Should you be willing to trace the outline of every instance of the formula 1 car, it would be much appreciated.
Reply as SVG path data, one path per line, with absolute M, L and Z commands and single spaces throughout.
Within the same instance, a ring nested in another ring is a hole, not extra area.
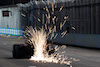
M 12 55 L 13 53 L 13 58 L 32 58 L 30 57 L 34 55 L 34 46 L 32 46 L 26 43 L 27 44 L 14 44 L 13 47 Z M 48 54 L 49 55 L 53 54 L 55 52 L 55 48 L 53 46 L 49 45 L 47 45 L 47 48 L 44 48 L 47 50 Z

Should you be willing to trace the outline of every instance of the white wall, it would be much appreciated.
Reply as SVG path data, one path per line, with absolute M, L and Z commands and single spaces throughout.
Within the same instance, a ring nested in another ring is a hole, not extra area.
M 20 27 L 20 15 L 19 8 L 17 7 L 9 7 L 5 8 L 0 8 L 0 27 L 7 27 L 8 26 L 10 28 L 15 28 L 19 29 Z M 7 11 L 5 10 L 11 11 L 9 13 L 9 17 L 3 17 L 2 15 L 2 11 Z

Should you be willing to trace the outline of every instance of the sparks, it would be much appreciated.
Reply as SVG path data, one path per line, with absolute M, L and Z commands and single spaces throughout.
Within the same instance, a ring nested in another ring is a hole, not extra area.
M 50 37 L 51 40 L 56 38 L 58 36 L 58 32 L 56 35 L 55 32 L 57 32 L 57 25 L 55 25 L 58 21 L 59 19 L 60 18 L 56 16 L 56 15 L 52 17 L 51 15 L 54 14 L 55 9 L 53 8 L 57 8 L 57 3 L 56 5 L 54 0 L 54 3 L 53 1 L 51 5 L 52 7 L 52 12 L 54 13 L 50 13 L 49 8 L 47 6 L 44 8 L 43 9 L 48 13 L 46 13 L 42 15 L 42 19 L 38 18 L 33 15 L 32 16 L 37 20 L 40 22 L 42 21 L 42 24 L 44 24 L 44 28 L 43 26 L 40 27 L 43 27 L 38 29 L 35 27 L 36 28 L 28 27 L 27 27 L 26 31 L 23 32 L 26 33 L 27 36 L 25 36 L 28 40 L 29 44 L 33 44 L 34 48 L 34 54 L 30 59 L 31 61 L 40 62 L 45 62 L 43 63 L 50 62 L 63 64 L 70 65 L 68 66 L 72 67 L 71 63 L 73 62 L 69 61 L 67 57 L 63 55 L 60 54 L 59 49 L 59 47 L 57 46 L 55 46 L 55 52 L 50 55 L 47 53 L 50 52 L 46 50 L 46 49 L 48 45 L 47 41 Z M 62 30 L 62 28 L 66 23 L 68 17 L 65 16 L 64 18 L 64 22 L 61 22 L 60 25 L 60 30 Z M 64 37 L 66 35 L 67 31 L 68 30 L 64 31 L 65 32 L 61 33 L 62 37 Z M 51 22 L 50 20 L 51 18 L 54 25 L 49 26 L 47 25 L 52 23 L 49 22 Z M 60 10 L 57 12 L 61 12 L 63 10 L 63 6 L 61 6 Z M 50 5 L 49 0 L 47 0 L 48 5 Z M 65 51 L 63 52 L 61 52 L 62 54 L 67 53 Z M 37 1 L 35 1 L 35 4 L 38 5 Z M 60 47 L 64 49 L 65 49 L 65 46 Z M 38 11 L 38 15 L 40 15 L 40 14 Z M 46 31 L 47 29 L 48 31 L 48 32 Z M 41 1 L 44 2 L 43 0 Z M 46 17 L 46 22 L 45 20 Z M 73 26 L 72 28 L 74 29 Z

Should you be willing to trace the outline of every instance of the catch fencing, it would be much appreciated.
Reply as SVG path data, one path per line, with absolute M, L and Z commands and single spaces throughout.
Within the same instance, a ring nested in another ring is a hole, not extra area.
M 59 2 L 55 3 L 55 6 L 57 6 L 57 8 L 55 8 L 55 14 L 53 14 L 59 17 L 59 21 L 58 19 L 56 26 L 57 24 L 57 31 L 60 32 L 59 30 L 60 26 L 60 23 L 64 21 L 64 17 L 67 16 L 68 16 L 67 22 L 66 23 L 64 27 L 63 28 L 64 30 L 68 28 L 69 27 L 70 27 L 69 29 L 69 33 L 73 33 L 84 34 L 100 34 L 100 30 L 99 32 L 100 26 L 100 22 L 99 24 L 100 18 L 99 20 L 100 14 L 100 0 L 74 0 L 76 1 L 63 2 Z M 31 22 L 31 25 L 35 26 L 39 26 L 39 27 L 43 25 L 40 23 L 39 23 L 38 19 L 35 18 L 37 18 L 41 19 L 41 23 L 43 20 L 42 21 L 43 16 L 42 14 L 46 13 L 45 12 L 43 8 L 46 6 L 44 3 L 40 2 L 39 3 L 37 6 L 35 3 L 28 8 L 30 14 L 29 15 L 29 22 Z M 52 13 L 52 7 L 51 9 L 52 5 L 51 7 L 52 2 L 49 6 L 47 6 Z M 64 7 L 62 11 L 60 12 L 58 12 L 59 10 L 62 6 Z M 75 27 L 75 30 L 72 30 L 71 27 Z M 46 17 L 44 17 L 44 21 L 46 22 Z

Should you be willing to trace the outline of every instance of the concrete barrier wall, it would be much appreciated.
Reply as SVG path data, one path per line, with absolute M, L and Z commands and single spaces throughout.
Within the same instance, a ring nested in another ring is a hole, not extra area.
M 24 31 L 22 29 L 18 29 L 10 28 L 4 28 L 0 27 L 0 34 L 3 34 L 15 36 L 22 36 L 23 35 L 22 31 Z
M 99 46 L 100 42 L 99 39 L 100 41 L 100 35 L 90 34 L 92 35 L 88 34 L 67 34 L 69 35 L 65 35 L 62 39 L 60 34 L 59 36 L 58 34 L 58 37 L 52 41 L 55 42 L 65 44 L 79 46 L 81 46 L 95 48 L 100 48 L 100 44 Z

